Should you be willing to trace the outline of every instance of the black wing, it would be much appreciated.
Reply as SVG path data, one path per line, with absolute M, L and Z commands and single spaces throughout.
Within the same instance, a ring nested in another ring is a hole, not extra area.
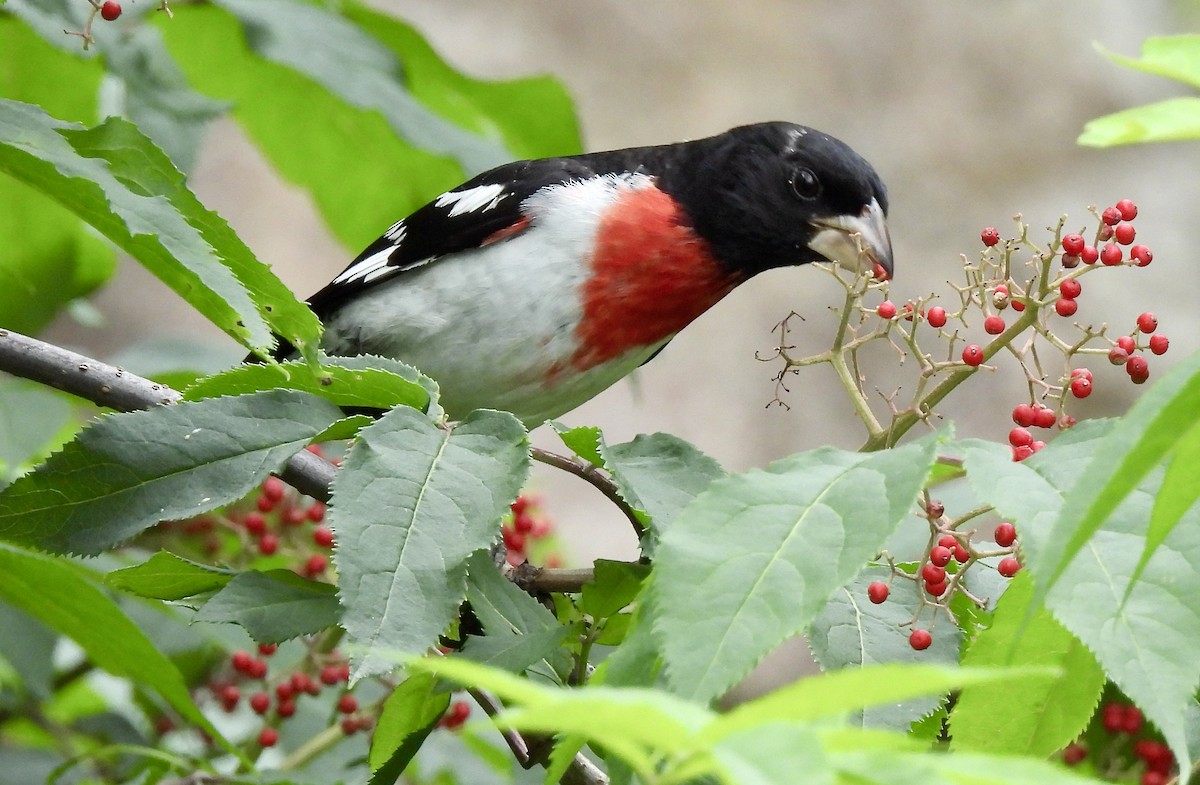
M 528 197 L 544 187 L 590 176 L 594 171 L 582 157 L 542 159 L 510 163 L 481 174 L 430 202 L 393 226 L 355 258 L 347 268 L 308 300 L 309 306 L 324 320 L 344 303 L 368 289 L 407 271 L 430 264 L 449 254 L 481 246 L 521 230 L 528 224 L 528 217 L 522 213 L 522 205 Z

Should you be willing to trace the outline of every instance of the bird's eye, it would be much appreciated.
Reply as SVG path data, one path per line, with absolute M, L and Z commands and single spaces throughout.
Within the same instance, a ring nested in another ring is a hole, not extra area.
M 798 168 L 793 174 L 790 181 L 794 193 L 800 198 L 806 200 L 811 200 L 817 198 L 821 191 L 821 184 L 814 173 L 809 169 L 805 168 Z

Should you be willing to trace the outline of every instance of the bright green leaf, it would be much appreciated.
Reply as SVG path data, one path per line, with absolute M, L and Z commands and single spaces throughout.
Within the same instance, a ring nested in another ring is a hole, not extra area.
M 575 455 L 598 467 L 603 468 L 604 461 L 599 452 L 600 446 L 603 442 L 603 438 L 600 428 L 593 426 L 579 426 L 570 429 L 556 421 L 549 423 L 563 442 Z
M 21 477 L 0 494 L 0 539 L 60 552 L 95 554 L 115 546 L 162 520 L 182 520 L 214 509 L 244 496 L 342 414 L 333 404 L 302 393 L 280 390 L 233 398 L 212 399 L 102 417 L 32 473 Z
M 1078 737 L 1093 716 L 1105 683 L 1104 672 L 1084 645 L 1043 609 L 1028 618 L 1033 586 L 1028 573 L 1017 574 L 998 603 L 991 626 L 978 634 L 962 660 L 965 667 L 1001 666 L 1013 662 L 1031 662 L 1062 669 L 1055 678 L 1026 677 L 965 687 L 959 694 L 950 717 L 950 734 L 956 749 L 1046 757 Z
M 5 473 L 12 474 L 25 462 L 42 453 L 71 418 L 71 407 L 62 395 L 30 382 L 13 380 L 0 384 L 0 478 L 4 478 Z
M 196 615 L 196 621 L 233 623 L 243 627 L 254 640 L 261 643 L 278 643 L 303 635 L 314 634 L 338 624 L 340 612 L 334 586 L 304 579 L 290 570 L 278 569 L 265 572 L 249 571 L 239 574 L 205 603 Z
M 614 615 L 632 603 L 637 597 L 650 573 L 649 565 L 603 560 L 597 560 L 594 564 L 594 577 L 582 589 L 580 606 L 582 611 L 597 619 L 606 618 Z
M 715 763 L 717 777 L 727 785 L 774 785 L 798 781 L 800 771 L 805 785 L 831 785 L 834 781 L 834 772 L 814 731 L 793 724 L 763 723 L 753 728 L 728 735 L 715 744 L 709 751 Z
M 398 656 L 423 652 L 454 616 L 465 593 L 466 564 L 470 554 L 493 543 L 498 535 L 500 519 L 525 482 L 529 464 L 527 432 L 510 414 L 483 410 L 474 412 L 452 430 L 441 428 L 415 410 L 403 407 L 391 410 L 375 424 L 361 431 L 334 482 L 330 521 L 340 540 L 335 556 L 339 574 L 339 590 L 356 677 L 390 671 Z
M 209 566 L 188 560 L 166 551 L 160 551 L 141 564 L 107 573 L 105 583 L 111 587 L 144 597 L 172 601 L 218 590 L 227 585 L 237 575 L 233 571 Z
M 852 579 L 906 517 L 932 466 L 936 441 L 932 437 L 907 446 L 871 454 L 849 453 L 825 447 L 776 462 L 769 467 L 718 480 L 689 505 L 660 539 L 649 608 L 655 632 L 661 644 L 669 684 L 679 693 L 703 700 L 712 699 L 745 675 L 763 656 L 788 637 L 804 631 L 834 592 Z
M 385 702 L 371 740 L 369 763 L 372 774 L 371 785 L 388 785 L 395 782 L 448 707 L 451 693 L 438 687 L 437 679 L 430 673 L 419 673 L 411 676 L 394 689 Z
M 233 749 L 196 707 L 179 672 L 111 600 L 81 576 L 77 570 L 54 558 L 28 552 L 0 543 L 0 598 L 75 641 L 95 664 L 114 675 L 127 678 L 156 692 L 187 720 L 205 731 L 227 749 Z
M 1190 97 L 1180 97 L 1124 110 L 1089 121 L 1076 142 L 1081 145 L 1093 147 L 1106 147 L 1125 144 L 1192 140 L 1200 138 L 1200 98 Z
M 1142 55 L 1140 59 L 1130 58 L 1110 51 L 1101 46 L 1097 47 L 1101 53 L 1118 63 L 1130 68 L 1180 81 L 1193 87 L 1200 88 L 1200 35 L 1189 34 L 1163 37 L 1152 37 L 1145 39 L 1142 45 Z

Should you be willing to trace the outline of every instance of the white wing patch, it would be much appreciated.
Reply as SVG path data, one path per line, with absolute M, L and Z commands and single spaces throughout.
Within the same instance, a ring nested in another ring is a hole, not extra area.
M 383 236 L 390 241 L 396 246 L 400 245 L 404 238 L 406 233 L 406 228 L 402 219 L 391 226 L 387 232 Z
M 466 213 L 479 211 L 484 212 L 494 208 L 504 199 L 513 194 L 506 192 L 505 186 L 500 184 L 488 184 L 461 191 L 452 191 L 444 193 L 435 200 L 435 207 L 450 207 L 448 217 L 455 217 Z
M 370 280 L 386 272 L 390 255 L 397 249 L 393 246 L 383 249 L 363 259 L 345 270 L 333 280 L 332 284 L 342 284 L 359 279 Z

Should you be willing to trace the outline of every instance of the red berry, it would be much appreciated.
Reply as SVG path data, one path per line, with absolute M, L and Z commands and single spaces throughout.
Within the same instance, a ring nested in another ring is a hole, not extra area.
M 281 518 L 284 525 L 291 526 L 299 526 L 307 520 L 306 510 L 301 509 L 297 507 L 286 507 L 283 511 Z
M 526 535 L 532 534 L 536 527 L 536 520 L 529 513 L 522 513 L 513 515 L 512 527 L 516 532 Z
M 938 545 L 946 548 L 953 549 L 959 545 L 957 538 L 949 534 L 945 534 L 939 538 Z
M 981 231 L 981 239 L 984 245 L 989 247 L 994 246 L 1000 241 L 1000 235 L 997 229 L 993 227 L 987 227 Z
M 1035 415 L 1034 426 L 1041 428 L 1053 428 L 1057 420 L 1053 410 L 1039 404 L 1034 407 Z
M 1003 522 L 998 524 L 994 532 L 994 541 L 1002 547 L 1009 547 L 1015 542 L 1016 536 L 1016 530 L 1014 525 L 1009 522 Z
M 1124 718 L 1124 708 L 1121 704 L 1113 703 L 1108 703 L 1103 706 L 1102 713 L 1102 721 L 1105 728 L 1109 733 L 1116 734 L 1121 732 Z
M 102 5 L 100 11 L 101 17 L 106 21 L 113 21 L 120 17 L 122 13 L 122 6 L 115 0 L 107 0 Z
M 1124 221 L 1132 221 L 1137 215 L 1138 211 L 1135 203 L 1128 199 L 1122 199 L 1116 203 L 1115 207 Z
M 1060 295 L 1064 298 L 1071 299 L 1076 299 L 1081 292 L 1082 287 L 1079 281 L 1073 278 L 1069 278 L 1062 281 L 1059 286 Z
M 1104 224 L 1100 228 L 1098 234 L 1098 239 L 1103 242 L 1106 242 L 1112 239 L 1113 235 L 1113 229 L 1111 225 Z
M 937 566 L 944 567 L 950 562 L 953 557 L 953 549 L 938 545 L 931 548 L 929 556 L 931 563 Z
M 1143 723 L 1143 716 L 1141 711 L 1135 706 L 1131 704 L 1124 707 L 1123 712 L 1121 728 L 1124 732 L 1132 735 L 1137 733 L 1141 730 Z
M 1166 353 L 1169 347 L 1169 340 L 1167 336 L 1163 334 L 1153 334 L 1149 340 L 1149 348 L 1152 353 L 1156 355 L 1161 355 Z
M 1100 253 L 1100 260 L 1102 264 L 1109 266 L 1114 266 L 1120 264 L 1123 254 L 1119 245 L 1112 243 L 1107 243 Z
M 264 659 L 253 658 L 249 664 L 246 671 L 246 675 L 254 679 L 261 679 L 265 677 L 268 671 L 268 666 Z
M 358 710 L 358 703 L 356 697 L 350 694 L 344 694 L 338 699 L 337 707 L 339 712 L 345 714 L 351 714 Z
M 329 685 L 338 684 L 341 680 L 341 668 L 337 665 L 326 665 L 319 671 L 319 678 L 322 683 Z
M 328 568 L 328 558 L 323 554 L 313 554 L 306 560 L 303 571 L 306 576 L 312 578 L 321 575 Z
M 306 673 L 297 671 L 290 676 L 290 682 L 293 689 L 297 693 L 308 692 L 312 684 L 311 677 Z
M 1091 393 L 1092 389 L 1092 383 L 1089 379 L 1082 377 L 1077 377 L 1070 382 L 1070 389 L 1073 396 L 1080 399 L 1088 397 Z
M 1121 211 L 1116 207 L 1107 207 L 1103 212 L 1101 217 L 1104 224 L 1111 226 L 1119 223 L 1122 219 Z
M 284 681 L 275 686 L 275 694 L 280 701 L 288 700 L 294 696 L 295 690 L 290 681 Z
M 1093 245 L 1086 245 L 1080 254 L 1081 260 L 1086 264 L 1094 264 L 1099 258 L 1099 252 Z
M 283 498 L 285 491 L 285 485 L 281 479 L 273 475 L 267 477 L 262 484 L 262 495 L 273 501 L 278 502 Z
M 1129 357 L 1129 353 L 1119 346 L 1115 346 L 1109 351 L 1108 356 L 1109 362 L 1114 365 L 1124 365 L 1127 361 Z
M 526 544 L 526 536 L 509 527 L 504 527 L 502 531 L 503 539 L 506 549 L 517 552 L 523 552 Z
M 1031 445 L 1033 441 L 1032 435 L 1025 427 L 1015 427 L 1009 433 L 1008 438 L 1010 445 L 1014 447 Z
M 279 644 L 273 643 L 258 644 L 258 650 L 261 656 L 269 656 L 273 654 L 277 651 L 278 645 Z
M 1032 405 L 1025 403 L 1015 406 L 1012 413 L 1012 418 L 1014 422 L 1023 427 L 1029 427 L 1034 425 L 1036 417 L 1036 411 Z
M 915 650 L 919 651 L 927 649 L 932 644 L 932 636 L 927 630 L 919 629 L 915 629 L 910 633 L 909 640 L 910 646 Z
M 1073 269 L 1079 265 L 1081 256 L 1068 254 L 1064 254 L 1061 258 L 1062 266 L 1067 269 Z
M 1069 766 L 1073 766 L 1077 765 L 1085 759 L 1087 755 L 1087 749 L 1078 743 L 1073 743 L 1064 748 L 1062 754 L 1063 762 Z
M 1162 743 L 1152 739 L 1142 739 L 1135 742 L 1133 746 L 1134 754 L 1149 765 L 1156 765 L 1165 758 L 1171 758 L 1170 750 Z
M 312 503 L 305 512 L 305 515 L 309 521 L 316 523 L 322 522 L 325 516 L 326 510 L 326 505 L 318 501 Z
M 999 574 L 1005 577 L 1013 577 L 1021 568 L 1020 564 L 1016 558 L 1010 556 L 1001 559 L 997 567 Z
M 883 582 L 878 581 L 870 583 L 867 589 L 867 594 L 870 601 L 874 604 L 880 604 L 887 600 L 890 593 L 889 586 Z
M 1094 381 L 1093 375 L 1091 371 L 1084 367 L 1072 369 L 1070 373 L 1070 379 L 1081 378 L 1085 378 L 1089 381 Z
M 249 699 L 249 704 L 254 712 L 261 715 L 266 713 L 270 707 L 271 699 L 268 693 L 259 691 L 253 694 Z
M 1016 462 L 1020 462 L 1033 455 L 1034 451 L 1031 445 L 1028 446 L 1025 445 L 1012 448 L 1013 460 Z
M 991 315 L 984 320 L 984 328 L 987 333 L 993 335 L 998 335 L 1004 331 L 1006 326 L 1004 319 L 1001 316 Z
M 1069 317 L 1075 314 L 1078 308 L 1077 301 L 1070 298 L 1062 297 L 1055 301 L 1055 309 L 1058 314 L 1063 317 Z
M 1165 785 L 1170 779 L 1169 773 L 1153 769 L 1147 769 L 1141 776 L 1139 781 L 1140 785 Z
M 1018 299 L 1013 299 L 1010 303 L 1011 307 L 1018 312 L 1023 312 L 1026 307 L 1024 302 Z
M 1136 348 L 1136 341 L 1130 336 L 1121 336 L 1116 339 L 1116 346 L 1124 350 L 1128 354 L 1132 354 Z
M 984 355 L 983 350 L 980 346 L 973 344 L 969 344 L 964 349 L 962 353 L 962 361 L 969 366 L 976 367 L 983 363 Z
M 525 511 L 530 506 L 530 498 L 524 495 L 519 495 L 510 505 L 510 509 L 514 515 L 518 515 Z
M 236 705 L 240 699 L 240 692 L 238 687 L 234 685 L 225 685 L 219 692 L 218 696 L 223 703 L 226 704 L 228 710 Z
M 1034 453 L 1038 452 L 1046 446 L 1046 442 L 1039 440 L 1035 440 L 1030 446 Z
M 1061 242 L 1064 253 L 1072 255 L 1079 255 L 1082 251 L 1086 244 L 1084 238 L 1078 234 L 1073 233 L 1064 236 Z
M 279 543 L 278 536 L 268 532 L 262 535 L 258 541 L 258 549 L 261 554 L 266 555 L 272 555 L 277 551 Z
M 246 514 L 244 521 L 244 525 L 248 533 L 254 536 L 261 536 L 266 530 L 266 524 L 265 519 L 262 514 L 256 511 L 253 511 Z
M 932 563 L 926 563 L 922 569 L 921 574 L 922 579 L 929 584 L 936 584 L 942 582 L 946 577 L 946 570 L 942 567 Z
M 890 301 L 884 301 L 876 308 L 877 315 L 884 319 L 891 319 L 895 317 L 896 313 L 896 305 Z
M 354 734 L 361 728 L 361 724 L 357 718 L 349 717 L 344 717 L 340 722 L 340 726 L 343 733 L 348 736 Z
M 258 742 L 261 747 L 273 747 L 278 742 L 279 734 L 277 730 L 273 728 L 268 727 L 262 729 L 258 737 Z
M 1150 312 L 1144 312 L 1137 317 L 1137 326 L 1140 331 L 1147 334 L 1152 333 L 1157 329 L 1158 321 L 1155 315 Z
M 1150 264 L 1153 259 L 1153 255 L 1150 249 L 1144 245 L 1135 245 L 1130 250 L 1130 258 L 1134 260 L 1139 267 L 1144 267 Z
M 282 718 L 287 718 L 293 716 L 296 710 L 296 704 L 294 699 L 288 698 L 289 699 L 280 700 L 276 708 L 277 715 Z
M 956 544 L 954 550 L 954 557 L 957 562 L 961 563 L 965 563 L 970 559 L 971 555 L 969 551 L 960 544 Z
M 927 321 L 932 327 L 939 328 L 943 327 L 947 321 L 947 317 L 944 308 L 937 306 L 929 308 L 927 315 Z
M 237 672 L 246 673 L 249 668 L 253 658 L 248 652 L 239 650 L 233 653 L 231 657 L 231 665 Z
M 277 503 L 265 495 L 260 494 L 256 500 L 256 508 L 262 513 L 266 513 L 271 511 L 276 507 Z
M 939 597 L 946 593 L 948 586 L 948 582 L 945 580 L 935 584 L 925 583 L 925 589 L 927 593 L 934 597 Z
M 1128 245 L 1133 242 L 1136 234 L 1135 227 L 1129 223 L 1120 223 L 1114 227 L 1114 238 L 1119 244 Z
M 334 540 L 334 536 L 332 530 L 326 526 L 319 526 L 313 530 L 313 539 L 316 544 L 321 547 L 326 548 L 332 547 Z

